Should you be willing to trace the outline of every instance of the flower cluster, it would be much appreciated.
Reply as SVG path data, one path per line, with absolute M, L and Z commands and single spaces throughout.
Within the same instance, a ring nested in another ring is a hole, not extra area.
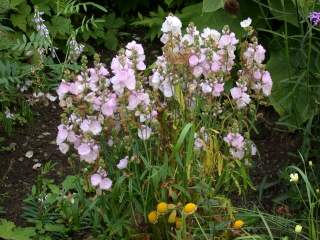
M 44 25 L 45 20 L 42 17 L 42 16 L 44 13 L 45 12 L 41 12 L 37 9 L 35 9 L 35 11 L 34 16 L 32 21 L 36 24 L 35 25 L 36 29 L 40 35 L 46 38 L 49 38 L 49 31 L 45 24 Z
M 170 212 L 167 222 L 170 224 L 175 224 L 177 229 L 181 228 L 182 224 L 182 218 L 177 216 L 178 215 L 177 211 L 180 210 L 180 207 L 174 204 L 169 204 L 165 202 L 161 202 L 157 204 L 156 209 L 148 213 L 148 219 L 149 223 L 154 224 L 158 222 L 159 217 L 165 215 Z M 181 208 L 181 215 L 184 214 L 182 215 L 188 216 L 194 214 L 197 210 L 198 206 L 194 203 L 190 202 Z
M 101 169 L 99 169 L 96 173 L 91 176 L 91 182 L 92 186 L 99 188 L 101 190 L 107 190 L 111 189 L 112 184 L 112 180 L 111 179 L 107 177 L 107 174 L 105 170 Z
M 120 120 L 131 114 L 138 122 L 137 136 L 144 140 L 148 139 L 151 135 L 151 129 L 148 124 L 153 118 L 157 116 L 157 112 L 151 108 L 152 101 L 151 101 L 148 93 L 144 91 L 142 79 L 137 72 L 146 69 L 144 62 L 145 58 L 143 47 L 134 41 L 127 44 L 125 51 L 121 51 L 111 62 L 111 75 L 105 65 L 101 63 L 96 63 L 95 67 L 86 69 L 79 74 L 74 76 L 71 81 L 62 80 L 57 90 L 58 95 L 61 107 L 65 108 L 69 115 L 63 119 L 62 123 L 58 128 L 58 133 L 56 141 L 59 148 L 62 153 L 67 153 L 71 145 L 75 148 L 80 157 L 80 159 L 90 164 L 95 163 L 100 157 L 100 152 L 99 137 L 102 133 L 103 129 L 112 129 L 121 131 Z M 122 169 L 126 168 L 128 161 L 128 156 L 118 162 L 117 168 Z M 96 173 L 97 175 L 92 175 L 96 181 L 99 174 L 101 177 L 101 183 L 104 184 L 104 175 L 100 173 Z M 96 182 L 91 181 L 93 186 L 100 186 L 99 189 L 107 189 Z
M 187 64 L 192 75 L 190 77 L 191 81 L 186 83 L 187 87 L 193 92 L 198 92 L 208 97 L 212 98 L 219 97 L 226 93 L 224 87 L 226 82 L 230 80 L 231 72 L 234 68 L 236 55 L 235 54 L 236 49 L 239 42 L 234 33 L 230 31 L 228 27 L 224 28 L 221 33 L 214 29 L 205 28 L 201 34 L 194 25 L 190 24 L 186 30 L 186 34 L 181 35 L 181 23 L 179 19 L 173 16 L 169 16 L 163 24 L 162 29 L 163 33 L 162 42 L 165 43 L 164 50 L 164 54 L 157 59 L 153 73 L 150 77 L 150 84 L 155 90 L 159 89 L 165 97 L 169 98 L 175 96 L 175 85 L 180 81 L 182 76 L 176 73 L 172 65 L 183 64 Z M 246 49 L 242 51 L 241 64 L 243 68 L 238 70 L 238 79 L 235 87 L 231 88 L 230 93 L 238 108 L 242 108 L 248 105 L 251 101 L 249 89 L 254 91 L 253 94 L 262 94 L 265 96 L 269 96 L 271 92 L 272 82 L 269 72 L 265 70 L 263 63 L 265 56 L 265 49 L 258 43 L 256 38 L 252 37 L 251 42 L 245 42 Z M 246 30 L 251 25 L 251 19 L 247 19 L 241 23 Z
M 182 25 L 180 20 L 174 16 L 168 16 L 163 24 L 161 29 L 163 33 L 161 40 L 164 44 L 162 55 L 158 57 L 151 69 L 151 74 L 146 70 L 145 55 L 142 45 L 132 41 L 113 58 L 110 65 L 110 70 L 105 64 L 95 61 L 94 67 L 88 68 L 84 67 L 80 73 L 68 76 L 67 80 L 63 80 L 57 89 L 60 105 L 66 111 L 58 130 L 57 143 L 62 153 L 67 153 L 71 145 L 76 150 L 81 160 L 101 168 L 98 173 L 94 170 L 92 185 L 103 190 L 107 189 L 104 184 L 108 174 L 102 169 L 115 167 L 104 161 L 101 152 L 101 134 L 108 140 L 109 147 L 113 146 L 113 139 L 109 133 L 113 132 L 123 141 L 130 138 L 133 142 L 138 138 L 146 142 L 153 134 L 157 140 L 170 148 L 171 135 L 163 136 L 164 130 L 173 126 L 181 116 L 190 122 L 199 120 L 207 124 L 196 126 L 194 139 L 194 148 L 198 150 L 206 149 L 212 145 L 212 132 L 216 141 L 225 141 L 228 146 L 227 155 L 235 159 L 243 159 L 249 147 L 253 155 L 256 150 L 254 145 L 249 139 L 245 139 L 242 132 L 246 131 L 246 124 L 241 123 L 236 132 L 226 132 L 241 113 L 246 118 L 250 111 L 248 106 L 271 94 L 272 82 L 269 72 L 265 70 L 264 60 L 266 51 L 258 42 L 256 38 L 250 35 L 252 29 L 250 18 L 241 23 L 250 36 L 242 43 L 226 25 L 221 32 L 214 29 L 206 28 L 200 33 L 192 23 L 188 26 L 183 36 L 181 29 Z M 119 170 L 127 168 L 129 156 L 126 156 L 115 166 Z M 240 57 L 236 57 L 236 52 L 240 52 Z M 234 79 L 236 72 L 238 77 Z
M 237 159 L 241 159 L 244 157 L 245 151 L 245 143 L 244 138 L 241 134 L 237 133 L 228 133 L 224 139 L 225 142 L 229 145 L 230 149 L 229 148 L 230 153 L 233 157 Z
M 83 44 L 79 44 L 76 40 L 77 39 L 73 38 L 68 42 L 69 50 L 69 56 L 68 56 L 70 60 L 75 61 L 77 60 L 83 51 L 85 46 Z
M 309 16 L 310 21 L 313 26 L 320 26 L 320 12 L 318 11 L 319 12 L 313 11 L 315 12 L 311 12 Z

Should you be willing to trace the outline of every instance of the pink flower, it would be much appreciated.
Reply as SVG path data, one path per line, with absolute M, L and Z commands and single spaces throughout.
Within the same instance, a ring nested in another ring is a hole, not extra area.
M 196 66 L 194 67 L 192 72 L 194 76 L 198 78 L 199 77 L 202 75 L 203 71 L 202 67 L 200 66 Z
M 98 145 L 93 145 L 89 146 L 88 144 L 81 144 L 78 148 L 78 152 L 80 156 L 80 159 L 85 161 L 89 163 L 93 163 L 98 157 L 99 153 L 99 149 Z
M 239 87 L 235 87 L 230 90 L 233 100 L 234 99 L 238 99 L 242 97 L 242 89 Z
M 96 173 L 92 175 L 90 179 L 91 181 L 91 185 L 95 187 L 96 186 L 97 186 L 101 183 L 102 179 L 101 175 L 97 173 Z
M 191 55 L 189 58 L 189 62 L 190 66 L 196 66 L 199 62 L 199 58 L 195 55 Z
M 59 150 L 62 152 L 60 153 L 66 154 L 69 150 L 69 145 L 65 143 L 60 143 L 59 146 Z
M 213 86 L 213 96 L 220 96 L 221 94 L 224 90 L 224 83 L 215 83 Z
M 70 93 L 75 94 L 73 95 L 78 95 L 83 92 L 84 89 L 84 85 L 82 83 L 78 82 L 73 82 L 75 83 L 71 83 L 69 89 Z
M 91 180 L 91 184 L 93 187 L 97 187 L 102 190 L 107 190 L 111 189 L 112 184 L 112 180 L 106 177 L 102 177 L 104 176 L 98 173 L 96 173 L 92 175 L 90 179 Z
M 261 74 L 260 70 L 255 70 L 253 74 L 253 75 L 256 80 L 260 80 L 261 78 Z
M 102 113 L 106 116 L 112 116 L 115 111 L 117 106 L 116 97 L 113 93 L 107 100 L 103 105 L 102 103 L 101 109 Z
M 59 97 L 59 99 L 62 99 L 65 95 L 66 94 L 69 92 L 69 88 L 70 88 L 69 84 L 63 81 L 62 81 L 59 86 L 57 90 L 57 93 Z
M 202 83 L 201 86 L 202 92 L 206 94 L 207 93 L 211 93 L 212 91 L 212 86 L 211 88 L 210 84 L 206 83 Z
M 126 168 L 128 163 L 128 156 L 124 157 L 126 158 L 121 159 L 117 165 L 117 168 L 121 170 Z
M 249 104 L 251 100 L 249 95 L 245 92 L 246 90 L 246 88 L 240 87 L 235 87 L 230 90 L 232 98 L 236 101 L 237 107 L 240 109 L 244 107 Z
M 137 91 L 136 93 L 135 91 L 131 93 L 128 99 L 129 103 L 127 107 L 127 109 L 132 111 L 132 110 L 136 109 L 140 102 L 140 99 L 138 97 Z
M 230 150 L 230 154 L 235 158 L 240 160 L 243 159 L 245 152 L 243 149 L 240 150 L 232 148 Z
M 265 96 L 269 96 L 271 93 L 273 83 L 269 72 L 268 71 L 264 71 L 262 77 L 262 90 Z
M 218 72 L 221 68 L 221 63 L 219 62 L 213 62 L 211 65 L 211 70 L 214 72 Z
M 68 135 L 68 131 L 65 125 L 61 124 L 58 127 L 58 134 L 56 139 L 56 143 L 59 145 L 67 139 Z
M 131 69 L 123 69 L 119 71 L 118 71 L 116 75 L 115 76 L 111 78 L 111 82 L 113 85 L 113 89 L 118 93 L 122 94 L 124 90 L 125 87 L 130 90 L 134 90 L 135 89 L 136 81 L 134 71 Z
M 237 133 L 228 133 L 226 137 L 224 137 L 224 141 L 228 143 L 228 145 L 229 145 L 239 150 L 243 148 L 244 146 L 244 138 L 241 134 Z
M 137 70 L 144 70 L 146 69 L 146 65 L 144 64 L 145 56 L 143 48 L 141 44 L 137 44 L 135 41 L 131 41 L 133 42 L 129 42 L 126 46 L 126 49 L 125 54 L 132 62 L 136 62 L 136 66 L 135 66 Z
M 109 73 L 107 69 L 103 66 L 101 66 L 98 72 L 98 74 L 102 76 L 106 76 L 110 74 Z
M 103 178 L 100 183 L 99 186 L 100 189 L 103 190 L 110 190 L 112 186 L 112 180 L 108 178 Z
M 96 120 L 92 120 L 94 121 L 91 121 L 90 125 L 90 129 L 91 131 L 94 135 L 98 135 L 102 130 L 102 128 L 100 122 Z
M 173 96 L 173 87 L 169 81 L 170 80 L 166 80 L 162 82 L 159 88 L 160 88 L 160 89 L 164 95 L 165 97 L 169 98 Z
M 262 63 L 264 61 L 265 57 L 265 52 L 266 52 L 262 45 L 257 45 L 255 51 L 254 56 L 254 60 L 258 63 Z
M 82 143 L 78 148 L 78 153 L 80 156 L 84 156 L 89 154 L 91 151 L 91 149 L 89 145 L 85 143 Z

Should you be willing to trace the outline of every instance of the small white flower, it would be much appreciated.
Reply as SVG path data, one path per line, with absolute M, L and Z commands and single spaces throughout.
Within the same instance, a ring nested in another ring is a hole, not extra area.
M 181 30 L 182 24 L 180 20 L 180 19 L 175 16 L 168 16 L 165 21 L 162 25 L 161 31 L 164 33 L 172 32 L 174 34 L 181 34 Z
M 33 165 L 32 168 L 34 170 L 35 170 L 41 167 L 42 164 L 41 163 L 37 163 Z
M 30 158 L 32 158 L 34 153 L 31 149 L 30 151 L 27 151 L 25 155 L 25 157 Z
M 240 24 L 242 28 L 246 28 L 250 26 L 252 22 L 252 20 L 250 17 L 240 22 Z
M 311 161 L 308 162 L 308 163 L 311 168 L 313 166 L 313 162 Z
M 52 102 L 56 101 L 57 97 L 58 96 L 54 96 L 49 93 L 46 94 L 47 99 L 51 101 Z
M 142 126 L 139 130 L 138 128 L 138 137 L 143 140 L 146 140 L 150 138 L 152 131 L 152 129 L 150 127 L 143 125 Z
M 109 140 L 108 138 L 107 145 L 110 147 L 112 147 L 114 143 L 112 138 L 110 138 Z
M 290 174 L 290 182 L 292 182 L 297 183 L 299 179 L 299 177 L 298 173 L 294 173 Z
M 298 224 L 298 225 L 295 226 L 295 233 L 299 233 L 297 234 L 301 233 L 302 229 L 302 226 Z
M 254 156 L 257 154 L 257 148 L 255 144 L 253 142 L 251 145 L 251 155 Z
M 9 109 L 8 108 L 5 112 L 5 114 L 6 118 L 11 119 L 14 117 L 14 114 L 11 113 Z

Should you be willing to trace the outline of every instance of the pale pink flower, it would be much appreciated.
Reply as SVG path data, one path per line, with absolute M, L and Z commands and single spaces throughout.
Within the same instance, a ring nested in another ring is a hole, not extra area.
M 115 111 L 117 107 L 116 95 L 113 94 L 109 96 L 109 97 L 103 105 L 102 103 L 101 109 L 102 113 L 106 116 L 112 116 Z
M 97 186 L 101 183 L 102 179 L 102 176 L 100 174 L 96 173 L 92 175 L 90 179 L 91 181 L 91 185 L 95 187 L 96 186 Z
M 213 88 L 213 96 L 220 96 L 221 94 L 224 90 L 224 83 L 214 83 Z
M 68 135 L 68 130 L 65 125 L 61 124 L 58 127 L 58 132 L 56 140 L 56 142 L 58 145 L 65 141 L 67 139 Z
M 189 62 L 190 66 L 196 66 L 199 62 L 199 58 L 195 55 L 191 55 L 189 58 Z
M 121 170 L 126 168 L 128 163 L 128 156 L 124 157 L 126 158 L 121 159 L 117 165 L 117 168 Z
M 271 93 L 273 83 L 269 72 L 268 71 L 264 71 L 262 77 L 262 90 L 265 96 L 269 96 Z
M 108 178 L 102 178 L 101 183 L 100 181 L 99 188 L 102 190 L 110 190 L 112 186 L 112 180 Z
M 66 154 L 69 150 L 69 145 L 65 143 L 60 143 L 59 146 L 59 150 L 62 152 L 60 153 Z

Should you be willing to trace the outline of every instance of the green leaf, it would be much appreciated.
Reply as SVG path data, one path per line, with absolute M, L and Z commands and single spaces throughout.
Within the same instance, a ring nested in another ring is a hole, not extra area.
M 203 0 L 203 7 L 202 11 L 205 12 L 214 12 L 224 7 L 224 0 Z
M 24 228 L 16 227 L 14 223 L 6 220 L 5 219 L 1 219 L 0 222 L 0 238 L 4 239 L 13 240 L 31 240 L 31 237 L 37 236 L 34 228 L 30 227 Z
M 63 181 L 62 186 L 65 192 L 66 190 L 66 192 L 72 189 L 75 189 L 76 187 L 76 186 L 78 179 L 76 176 L 67 176 L 65 180 Z
M 10 1 L 8 0 L 3 0 L 1 1 L 0 2 L 0 13 L 4 13 L 10 10 Z
M 57 15 L 52 18 L 51 23 L 50 31 L 53 35 L 57 35 L 58 34 L 64 36 L 71 33 L 72 29 L 72 27 L 71 20 L 62 16 L 57 16 Z
M 19 28 L 25 32 L 27 27 L 28 17 L 31 11 L 31 7 L 26 3 L 24 3 L 20 5 L 19 6 L 16 14 L 12 14 L 10 15 L 10 19 L 13 25 L 14 26 Z
M 67 229 L 64 225 L 60 224 L 46 224 L 44 227 L 46 231 L 51 232 L 57 232 L 64 233 L 68 230 Z
M 26 1 L 24 0 L 10 0 L 10 8 L 12 9 L 24 2 Z

